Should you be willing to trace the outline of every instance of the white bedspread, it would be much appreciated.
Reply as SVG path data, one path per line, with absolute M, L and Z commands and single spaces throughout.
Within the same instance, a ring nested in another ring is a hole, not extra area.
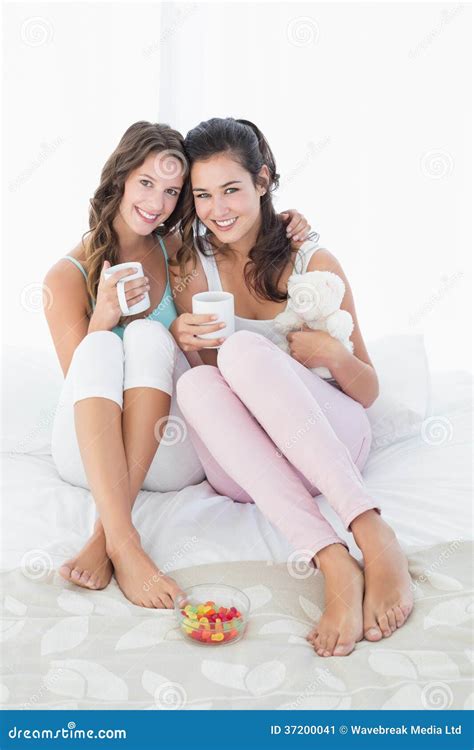
M 363 473 L 367 485 L 381 503 L 383 514 L 394 527 L 409 557 L 417 600 L 414 614 L 399 632 L 377 644 L 361 641 L 349 659 L 321 660 L 303 638 L 320 615 L 323 598 L 321 576 L 297 581 L 289 577 L 285 563 L 292 549 L 280 533 L 268 523 L 255 505 L 237 503 L 216 495 L 207 482 L 176 493 L 140 493 L 133 516 L 147 550 L 163 570 L 175 576 L 181 587 L 217 578 L 245 589 L 253 602 L 248 632 L 240 643 L 211 652 L 182 642 L 171 610 L 145 610 L 128 604 L 114 580 L 105 592 L 90 592 L 66 583 L 53 571 L 64 559 L 75 553 L 88 538 L 96 512 L 88 491 L 67 485 L 58 477 L 50 455 L 4 454 L 2 521 L 3 646 L 0 700 L 5 708 L 182 708 L 193 709 L 254 708 L 469 708 L 471 629 L 469 570 L 472 537 L 470 460 L 471 422 L 471 376 L 466 373 L 433 374 L 429 414 L 415 436 L 373 450 Z M 341 526 L 324 497 L 314 499 L 340 532 Z M 346 533 L 354 554 L 359 553 Z
M 381 502 L 383 515 L 393 526 L 407 551 L 449 540 L 472 538 L 470 485 L 471 395 L 471 379 L 468 373 L 446 373 L 432 375 L 431 423 L 427 423 L 431 441 L 421 435 L 372 451 L 363 473 L 367 486 Z M 236 503 L 217 495 L 205 480 L 199 485 L 174 493 L 141 492 L 134 508 L 134 520 L 147 549 L 159 566 L 171 570 L 207 563 L 244 560 L 264 560 L 285 561 L 292 549 L 280 532 L 267 521 L 255 505 Z M 4 540 L 1 562 L 3 570 L 19 566 L 24 555 L 34 549 L 43 550 L 55 565 L 76 552 L 88 537 L 95 517 L 94 505 L 89 491 L 65 483 L 58 477 L 51 456 L 3 455 L 3 528 L 9 530 Z M 318 501 L 323 512 L 349 543 L 354 554 L 360 557 L 358 550 L 323 496 L 319 496 Z

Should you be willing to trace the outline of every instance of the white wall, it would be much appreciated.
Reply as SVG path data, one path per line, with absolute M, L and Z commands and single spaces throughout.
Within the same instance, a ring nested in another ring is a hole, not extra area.
M 291 3 L 202 3 L 180 6 L 189 9 L 175 25 L 174 45 L 162 57 L 160 120 L 171 121 L 184 132 L 202 120 L 214 116 L 246 117 L 260 126 L 273 148 L 282 180 L 277 206 L 300 208 L 317 228 L 324 243 L 340 259 L 353 288 L 361 328 L 366 341 L 388 333 L 423 332 L 431 366 L 436 369 L 471 368 L 470 280 L 471 216 L 470 173 L 471 154 L 470 9 L 459 4 Z M 177 8 L 168 6 L 162 23 L 171 26 Z
M 227 3 L 109 3 L 19 3 L 5 6 L 5 131 L 3 260 L 4 340 L 26 345 L 50 342 L 39 303 L 39 285 L 49 265 L 75 245 L 87 227 L 88 200 L 97 184 L 102 165 L 128 125 L 139 119 L 166 121 L 184 131 L 204 118 L 230 115 L 254 120 L 264 130 L 276 155 L 282 182 L 278 206 L 300 208 L 320 231 L 323 240 L 343 264 L 353 288 L 362 331 L 366 341 L 389 332 L 424 332 L 431 365 L 434 369 L 470 368 L 470 307 L 470 68 L 469 45 L 470 10 L 467 5 L 409 4 Z
M 4 110 L 5 114 L 3 190 L 4 194 L 3 271 L 3 302 L 4 306 L 3 335 L 7 343 L 52 345 L 41 308 L 41 282 L 47 270 L 57 259 L 71 250 L 88 228 L 88 203 L 98 183 L 101 168 L 128 126 L 140 119 L 156 121 L 158 112 L 161 9 L 159 4 L 120 3 L 21 3 L 4 6 L 4 56 L 5 62 Z

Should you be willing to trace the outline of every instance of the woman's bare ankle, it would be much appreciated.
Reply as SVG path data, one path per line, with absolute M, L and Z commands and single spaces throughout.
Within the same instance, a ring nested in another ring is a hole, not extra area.
M 359 547 L 372 538 L 377 531 L 380 533 L 381 528 L 383 528 L 385 532 L 392 532 L 395 536 L 395 534 L 391 528 L 381 516 L 377 510 L 371 509 L 362 513 L 353 520 L 350 525 L 350 529 L 353 534 L 355 540 Z
M 347 547 L 341 543 L 332 543 L 321 549 L 313 558 L 315 565 L 323 571 L 329 567 L 334 567 L 334 562 L 339 559 L 346 559 L 349 554 Z
M 141 540 L 138 532 L 132 525 L 131 527 L 127 527 L 122 530 L 115 530 L 112 532 L 106 533 L 106 550 L 109 557 L 112 558 L 117 556 L 126 549 L 130 549 L 130 545 L 137 547 L 141 547 Z

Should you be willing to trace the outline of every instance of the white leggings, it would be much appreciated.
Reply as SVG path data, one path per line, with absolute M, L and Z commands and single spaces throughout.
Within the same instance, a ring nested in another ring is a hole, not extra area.
M 166 492 L 176 491 L 193 484 L 198 484 L 205 479 L 204 471 L 189 436 L 186 424 L 175 398 L 177 380 L 191 366 L 165 326 L 156 321 L 145 319 L 133 321 L 125 327 L 123 341 L 114 332 L 102 331 L 90 333 L 81 342 L 75 351 L 64 383 L 54 421 L 52 440 L 52 456 L 61 478 L 72 484 L 90 489 L 82 461 L 75 429 L 74 404 L 82 399 L 100 397 L 110 399 L 123 408 L 123 391 L 135 387 L 151 387 L 165 392 L 172 397 L 168 423 L 143 484 L 143 490 Z

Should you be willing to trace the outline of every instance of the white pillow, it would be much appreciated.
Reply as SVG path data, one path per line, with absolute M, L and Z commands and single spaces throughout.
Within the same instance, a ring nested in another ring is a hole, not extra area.
M 2 397 L 3 407 L 1 451 L 8 453 L 50 454 L 52 427 L 63 381 L 63 377 L 53 347 L 49 350 L 11 347 L 4 347 L 3 358 L 3 378 Z M 422 335 L 391 335 L 367 344 L 369 354 L 378 374 L 381 394 L 367 412 L 372 427 L 373 437 L 372 448 L 381 447 L 416 434 L 427 415 L 429 402 L 429 372 Z
M 380 389 L 379 397 L 366 411 L 371 424 L 373 437 L 372 448 L 382 447 L 419 434 L 422 422 L 427 418 L 430 401 L 430 373 L 422 334 L 412 335 L 388 335 L 366 345 L 367 349 L 378 376 Z
M 51 453 L 51 437 L 54 418 L 63 382 L 63 376 L 53 348 L 49 350 L 4 346 L 2 354 L 2 429 L 0 448 L 3 453 L 24 453 L 42 455 Z

